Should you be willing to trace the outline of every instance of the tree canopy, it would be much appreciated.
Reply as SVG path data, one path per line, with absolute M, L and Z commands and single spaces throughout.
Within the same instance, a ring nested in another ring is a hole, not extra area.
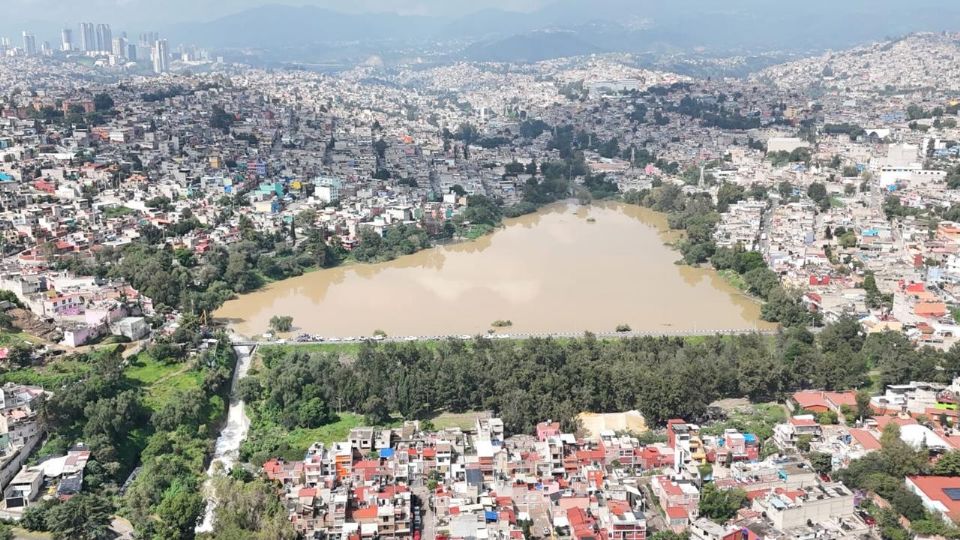
M 717 488 L 715 484 L 709 483 L 702 488 L 699 505 L 700 514 L 719 523 L 723 523 L 734 517 L 739 509 L 743 507 L 747 501 L 747 495 L 745 491 L 741 489 L 732 489 L 722 490 Z

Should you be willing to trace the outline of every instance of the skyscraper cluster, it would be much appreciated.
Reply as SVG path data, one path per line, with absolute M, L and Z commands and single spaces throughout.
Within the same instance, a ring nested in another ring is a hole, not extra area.
M 158 32 L 144 32 L 139 35 L 139 46 L 144 49 L 152 49 L 160 38 Z
M 80 50 L 83 52 L 94 52 L 113 53 L 113 37 L 111 28 L 109 24 L 101 23 L 96 24 L 90 23 L 80 23 L 79 28 L 80 32 Z M 65 46 L 66 40 L 66 36 L 68 31 L 72 37 L 72 31 L 68 29 L 63 29 L 62 34 Z
M 163 39 L 158 39 L 155 43 L 153 50 L 153 60 L 154 72 L 158 74 L 166 73 L 169 69 L 169 48 L 167 40 Z
M 61 50 L 65 52 L 71 52 L 74 48 L 73 37 L 73 33 L 72 29 L 68 28 L 64 28 L 61 32 Z
M 96 51 L 95 25 L 91 23 L 80 23 L 79 27 L 80 33 L 80 50 L 84 52 L 91 52 Z
M 97 51 L 104 52 L 112 52 L 112 32 L 109 24 L 104 24 L 97 24 L 95 32 Z
M 115 57 L 122 58 L 126 58 L 128 55 L 128 41 L 126 37 L 120 36 L 112 40 L 112 53 Z
M 136 36 L 129 37 L 125 31 L 114 37 L 110 24 L 101 23 L 81 22 L 77 31 L 68 27 L 61 28 L 59 43 L 41 42 L 29 31 L 22 31 L 22 47 L 12 47 L 8 39 L 0 45 L 0 55 L 5 55 L 9 51 L 30 56 L 53 56 L 55 49 L 67 54 L 79 52 L 89 56 L 99 57 L 106 56 L 106 62 L 110 65 L 125 65 L 130 62 L 142 62 L 153 69 L 154 73 L 161 74 L 170 71 L 170 63 L 174 60 L 189 62 L 205 61 L 209 59 L 207 51 L 191 46 L 183 47 L 172 53 L 167 40 L 161 38 L 158 32 L 153 31 L 143 32 Z
M 24 32 L 22 34 L 23 42 L 23 46 L 25 54 L 29 56 L 34 56 L 38 53 L 37 49 L 36 38 L 32 33 Z
M 79 51 L 85 53 L 99 53 L 111 55 L 111 62 L 118 62 L 126 60 L 136 61 L 138 57 L 138 46 L 143 50 L 152 51 L 158 38 L 156 31 L 140 34 L 139 44 L 127 38 L 126 32 L 122 32 L 120 36 L 114 38 L 109 24 L 80 23 L 78 36 L 79 42 L 75 41 L 74 32 L 71 28 L 62 28 L 60 48 L 63 52 Z

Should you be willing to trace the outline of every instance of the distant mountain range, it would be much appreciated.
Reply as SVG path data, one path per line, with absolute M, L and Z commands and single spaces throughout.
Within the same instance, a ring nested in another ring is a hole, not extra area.
M 585 55 L 607 51 L 597 46 L 582 40 L 577 32 L 566 30 L 534 31 L 489 41 L 480 41 L 472 44 L 455 56 L 470 60 L 500 62 L 537 62 L 554 58 Z
M 275 61 L 329 61 L 337 56 L 356 60 L 359 55 L 383 54 L 404 50 L 430 50 L 436 58 L 436 43 L 443 43 L 447 58 L 483 61 L 529 61 L 596 52 L 628 52 L 640 54 L 689 53 L 724 55 L 774 51 L 804 53 L 843 48 L 918 31 L 960 31 L 960 3 L 955 0 L 809 0 L 787 3 L 780 0 L 559 0 L 529 14 L 487 8 L 466 17 L 403 16 L 389 13 L 347 14 L 316 7 L 298 7 L 276 4 L 251 9 L 209 22 L 171 25 L 158 29 L 174 43 L 189 43 L 219 49 L 254 49 Z
M 405 16 L 393 14 L 346 14 L 310 6 L 265 5 L 221 18 L 212 22 L 174 25 L 162 32 L 172 40 L 213 47 L 250 48 L 265 48 L 299 46 L 316 43 L 371 42 L 414 39 L 435 29 L 437 22 L 434 18 Z
M 777 0 L 561 0 L 530 14 L 489 9 L 458 19 L 380 14 L 349 15 L 315 7 L 264 6 L 205 23 L 172 26 L 165 31 L 172 39 L 211 47 L 271 49 L 296 48 L 302 50 L 319 44 L 361 45 L 363 49 L 387 48 L 400 42 L 414 44 L 435 41 L 456 41 L 462 43 L 461 49 L 450 51 L 450 57 L 481 61 L 537 61 L 550 58 L 607 51 L 644 53 L 655 52 L 703 51 L 719 54 L 776 50 L 792 52 L 807 52 L 848 46 L 917 31 L 960 30 L 960 3 L 953 0 L 808 0 L 786 4 Z

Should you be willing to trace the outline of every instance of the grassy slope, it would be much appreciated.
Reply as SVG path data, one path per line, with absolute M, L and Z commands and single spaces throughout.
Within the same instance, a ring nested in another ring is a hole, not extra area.
M 193 370 L 186 364 L 165 364 L 157 361 L 143 352 L 138 358 L 126 371 L 126 376 L 145 389 L 144 402 L 151 410 L 155 411 L 161 408 L 180 391 L 200 388 L 203 376 L 200 372 Z
M 340 413 L 338 421 L 321 427 L 312 429 L 298 428 L 290 431 L 286 442 L 293 448 L 303 454 L 315 442 L 322 442 L 327 445 L 336 442 L 346 440 L 349 431 L 364 424 L 363 416 L 352 413 Z

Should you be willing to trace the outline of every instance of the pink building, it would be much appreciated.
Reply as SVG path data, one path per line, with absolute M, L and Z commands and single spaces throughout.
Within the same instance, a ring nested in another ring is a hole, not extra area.
M 537 438 L 540 442 L 544 442 L 551 437 L 556 437 L 561 434 L 560 423 L 558 422 L 542 422 L 537 424 L 536 433 Z

